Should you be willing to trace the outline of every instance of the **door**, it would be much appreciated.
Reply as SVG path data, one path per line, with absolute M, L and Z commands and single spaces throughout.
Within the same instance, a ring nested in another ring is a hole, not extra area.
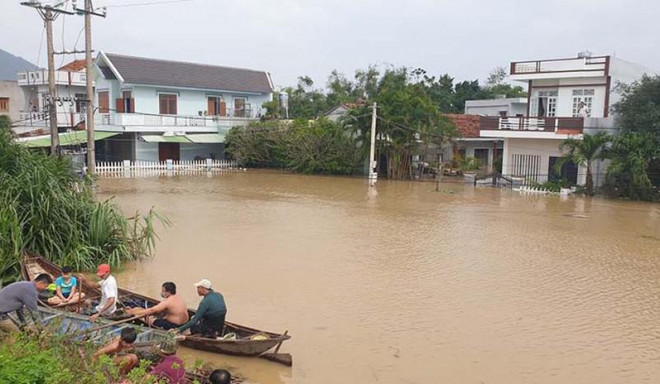
M 483 149 L 474 149 L 474 155 L 475 159 L 477 159 L 479 165 L 479 169 L 483 170 L 487 170 L 489 166 L 489 149 L 485 149 L 481 148 Z
M 549 181 L 568 181 L 572 185 L 577 185 L 578 167 L 574 162 L 570 161 L 565 162 L 560 170 L 556 170 L 556 165 L 560 158 L 561 157 L 549 157 L 549 161 L 548 178 Z
M 159 161 L 165 161 L 169 159 L 171 160 L 178 161 L 180 160 L 180 143 L 163 143 L 162 141 L 159 145 Z

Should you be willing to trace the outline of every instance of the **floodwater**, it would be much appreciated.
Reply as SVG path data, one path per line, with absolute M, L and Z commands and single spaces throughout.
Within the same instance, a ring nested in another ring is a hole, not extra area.
M 660 383 L 660 205 L 594 199 L 547 197 L 459 184 L 442 184 L 438 193 L 433 183 L 379 181 L 373 190 L 359 179 L 248 172 L 223 175 L 100 180 L 100 197 L 114 196 L 127 213 L 154 207 L 173 221 L 173 226 L 162 232 L 154 260 L 129 267 L 117 276 L 120 285 L 156 296 L 163 281 L 174 280 L 190 306 L 196 307 L 199 301 L 192 283 L 206 277 L 224 294 L 229 308 L 228 320 L 272 331 L 288 330 L 292 337 L 280 350 L 294 354 L 293 369 L 260 359 L 226 357 L 186 350 L 182 353 L 191 360 L 202 357 L 217 365 L 227 366 L 253 383 L 634 383 Z

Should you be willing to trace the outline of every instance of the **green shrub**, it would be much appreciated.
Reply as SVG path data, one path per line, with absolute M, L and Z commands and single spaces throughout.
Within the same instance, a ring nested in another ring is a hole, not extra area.
M 168 222 L 152 210 L 145 217 L 137 214 L 129 218 L 125 217 L 118 206 L 111 201 L 97 202 L 94 196 L 91 178 L 81 179 L 74 173 L 70 162 L 64 158 L 48 156 L 40 152 L 34 152 L 13 142 L 9 133 L 0 131 L 0 279 L 5 283 L 19 278 L 19 263 L 22 251 L 26 249 L 41 254 L 57 264 L 68 264 L 79 270 L 92 268 L 101 261 L 117 266 L 126 261 L 143 259 L 152 255 L 157 236 L 154 229 L 156 220 Z

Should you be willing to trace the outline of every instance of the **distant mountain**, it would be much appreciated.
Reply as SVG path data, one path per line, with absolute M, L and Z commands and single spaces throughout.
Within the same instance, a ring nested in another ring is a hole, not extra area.
M 33 70 L 38 68 L 37 66 L 20 57 L 15 56 L 1 49 L 0 50 L 0 80 L 16 80 L 16 72 L 26 70 Z

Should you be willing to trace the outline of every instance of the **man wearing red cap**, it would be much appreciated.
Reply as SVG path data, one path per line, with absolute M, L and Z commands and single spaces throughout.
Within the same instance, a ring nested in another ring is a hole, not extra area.
M 98 265 L 97 276 L 102 280 L 98 282 L 92 282 L 85 279 L 82 275 L 80 276 L 81 280 L 86 280 L 88 283 L 96 288 L 100 288 L 102 296 L 98 305 L 94 307 L 95 313 L 90 318 L 91 321 L 95 321 L 100 315 L 107 316 L 112 315 L 116 310 L 116 304 L 118 296 L 118 291 L 116 279 L 111 274 L 110 266 L 107 264 Z

